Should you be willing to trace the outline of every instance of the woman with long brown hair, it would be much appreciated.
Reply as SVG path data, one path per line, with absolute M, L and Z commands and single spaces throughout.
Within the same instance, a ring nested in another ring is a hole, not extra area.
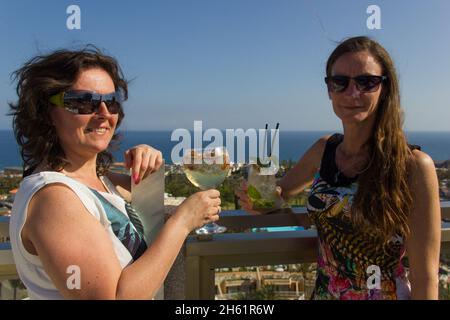
M 346 40 L 337 46 L 327 61 L 325 81 L 334 112 L 342 122 L 343 133 L 322 137 L 305 153 L 292 170 L 287 173 L 279 183 L 280 196 L 285 200 L 312 185 L 307 204 L 308 214 L 299 224 L 307 227 L 313 223 L 317 228 L 319 243 L 319 252 L 316 283 L 313 299 L 438 299 L 438 275 L 440 244 L 440 207 L 438 191 L 438 182 L 433 160 L 416 146 L 409 145 L 402 130 L 402 116 L 398 80 L 393 62 L 386 50 L 374 40 L 366 37 L 355 37 Z M 237 193 L 243 208 L 252 213 L 257 213 L 248 196 L 245 183 Z

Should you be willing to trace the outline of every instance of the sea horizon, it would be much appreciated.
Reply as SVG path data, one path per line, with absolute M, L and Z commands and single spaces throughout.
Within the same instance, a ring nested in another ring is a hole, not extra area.
M 167 164 L 171 164 L 171 155 L 172 149 L 179 141 L 170 141 L 172 130 L 119 130 L 121 137 L 117 151 L 113 151 L 114 160 L 119 162 L 123 160 L 123 152 L 127 149 L 141 143 L 148 144 L 162 152 Z M 280 159 L 297 161 L 317 139 L 324 135 L 343 131 L 337 130 L 280 130 L 279 142 L 280 144 Z M 415 131 L 405 130 L 406 135 L 409 143 L 421 146 L 422 150 L 430 155 L 435 162 L 442 162 L 450 159 L 450 131 L 423 131 L 419 130 Z M 0 146 L 2 151 L 0 158 L 0 169 L 12 166 L 22 166 L 19 150 L 12 130 L 0 129 Z M 209 141 L 204 141 L 205 146 L 209 144 Z M 224 135 L 224 145 L 226 140 Z M 226 132 L 223 128 L 221 131 Z M 193 134 L 192 130 L 189 131 Z

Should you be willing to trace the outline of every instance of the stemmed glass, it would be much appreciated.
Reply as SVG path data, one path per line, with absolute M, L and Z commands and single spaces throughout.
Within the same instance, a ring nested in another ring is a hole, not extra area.
M 183 169 L 186 176 L 191 183 L 202 190 L 206 190 L 218 187 L 225 179 L 229 175 L 230 167 L 229 155 L 225 147 L 214 147 L 216 148 L 194 149 L 187 149 L 183 159 Z M 214 223 L 208 223 L 195 231 L 197 235 L 209 235 L 226 232 L 226 227 Z

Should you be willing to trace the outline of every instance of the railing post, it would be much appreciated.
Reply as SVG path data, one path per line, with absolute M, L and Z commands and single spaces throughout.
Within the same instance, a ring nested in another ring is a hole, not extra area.
M 208 261 L 204 256 L 200 260 L 200 284 L 201 288 L 200 299 L 205 300 L 215 300 L 215 269 Z
M 186 267 L 186 278 L 185 295 L 186 299 L 191 300 L 200 300 L 200 256 L 188 256 L 185 261 Z
M 186 299 L 191 300 L 214 300 L 215 294 L 215 270 L 211 265 L 204 257 L 198 256 L 187 256 L 186 259 L 186 282 L 185 293 Z

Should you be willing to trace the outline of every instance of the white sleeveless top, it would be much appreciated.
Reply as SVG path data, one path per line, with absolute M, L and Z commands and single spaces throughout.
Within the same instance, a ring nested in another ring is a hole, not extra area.
M 114 233 L 111 227 L 111 223 L 108 218 L 101 202 L 88 187 L 74 179 L 68 177 L 61 173 L 55 172 L 41 172 L 26 177 L 21 183 L 15 198 L 11 214 L 10 225 L 10 238 L 13 255 L 18 273 L 27 290 L 30 299 L 64 299 L 54 285 L 52 281 L 44 269 L 41 261 L 39 257 L 31 254 L 24 248 L 21 236 L 21 232 L 27 218 L 27 212 L 29 203 L 35 193 L 48 184 L 57 183 L 61 183 L 69 187 L 79 198 L 85 207 L 104 227 L 107 231 L 109 235 L 121 267 L 123 268 L 133 261 L 131 254 Z M 101 192 L 101 195 L 105 197 L 109 202 L 126 215 L 125 202 L 118 194 Z M 110 191 L 114 193 L 112 184 L 103 176 L 103 181 Z

